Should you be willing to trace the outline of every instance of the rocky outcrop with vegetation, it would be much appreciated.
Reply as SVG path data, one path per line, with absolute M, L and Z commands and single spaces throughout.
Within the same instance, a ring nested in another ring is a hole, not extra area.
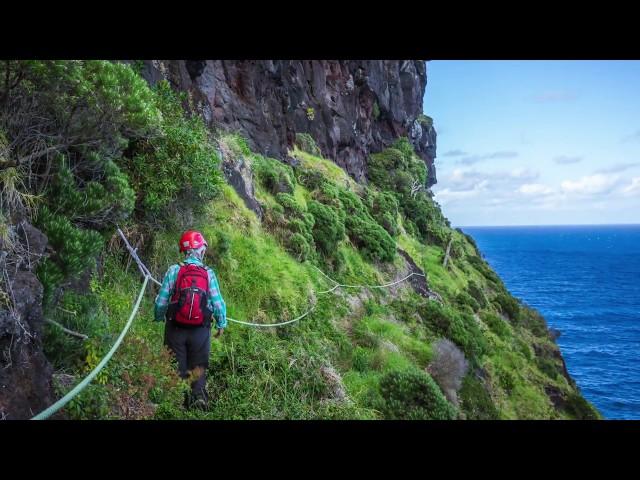
M 300 134 L 311 136 L 323 156 L 334 161 L 360 182 L 366 181 L 367 159 L 370 153 L 379 152 L 401 137 L 408 137 L 417 153 L 426 163 L 430 172 L 429 187 L 436 182 L 434 166 L 436 135 L 431 119 L 421 113 L 427 77 L 425 61 L 319 61 L 262 60 L 258 61 L 201 60 L 197 61 L 146 61 L 141 72 L 152 84 L 165 78 L 178 90 L 188 92 L 196 109 L 211 127 L 220 127 L 244 136 L 253 150 L 269 157 L 284 159 Z
M 265 324 L 291 320 L 311 310 L 301 321 L 277 328 L 256 328 L 231 322 L 223 338 L 213 341 L 207 387 L 211 400 L 204 411 L 188 411 L 182 407 L 186 383 L 178 377 L 168 351 L 162 345 L 162 325 L 151 321 L 156 286 L 149 286 L 133 326 L 113 358 L 88 387 L 61 411 L 60 418 L 193 419 L 313 418 L 432 419 L 599 418 L 566 371 L 558 346 L 541 316 L 515 299 L 481 256 L 472 238 L 451 227 L 428 188 L 435 183 L 435 132 L 432 120 L 421 112 L 427 70 L 421 61 L 133 61 L 4 61 L 0 63 L 0 182 L 2 188 L 0 310 L 0 414 L 4 418 L 28 418 L 70 389 L 98 364 L 123 328 L 141 285 L 141 275 L 115 230 L 118 225 L 157 279 L 179 258 L 176 238 L 187 228 L 201 230 L 210 244 L 207 261 L 217 272 L 230 318 Z M 390 288 L 354 288 L 349 286 L 390 284 Z

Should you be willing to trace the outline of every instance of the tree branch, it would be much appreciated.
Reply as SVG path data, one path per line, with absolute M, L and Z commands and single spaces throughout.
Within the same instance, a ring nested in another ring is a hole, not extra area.
M 450 255 L 450 250 L 452 243 L 453 239 L 452 237 L 449 241 L 446 251 L 443 263 L 443 267 L 446 268 Z
M 55 325 L 65 332 L 66 333 L 73 336 L 86 340 L 89 338 L 88 336 L 68 329 L 59 323 L 53 320 L 49 319 L 45 319 L 45 322 Z
M 1 166 L 0 168 L 16 167 L 22 164 L 22 163 L 30 161 L 48 154 L 52 151 L 58 150 L 65 147 L 68 147 L 68 145 L 56 145 L 47 148 L 43 150 L 39 151 L 18 159 L 13 162 L 9 162 Z

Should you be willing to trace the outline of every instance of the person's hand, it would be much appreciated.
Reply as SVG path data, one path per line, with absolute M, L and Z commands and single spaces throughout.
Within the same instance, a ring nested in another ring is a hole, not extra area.
M 214 338 L 219 338 L 222 334 L 223 330 L 222 328 L 218 328 L 216 334 L 215 333 Z

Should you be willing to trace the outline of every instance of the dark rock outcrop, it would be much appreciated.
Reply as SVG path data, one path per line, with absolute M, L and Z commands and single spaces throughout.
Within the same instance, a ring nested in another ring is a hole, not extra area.
M 222 162 L 222 171 L 227 181 L 235 190 L 250 210 L 254 211 L 260 220 L 262 220 L 263 214 L 263 208 L 255 197 L 253 175 L 252 171 L 247 161 L 244 157 L 234 155 L 221 145 L 218 152 Z
M 332 159 L 359 182 L 366 180 L 366 160 L 369 154 L 380 151 L 402 136 L 408 137 L 429 168 L 428 187 L 436 183 L 434 160 L 436 153 L 436 133 L 429 118 L 422 115 L 423 97 L 427 80 L 425 61 L 356 61 L 303 61 L 281 60 L 240 61 L 218 60 L 145 60 L 142 74 L 152 84 L 165 77 L 176 89 L 188 92 L 193 104 L 211 126 L 239 132 L 248 139 L 251 148 L 263 154 L 285 161 L 288 149 L 294 145 L 296 133 L 308 133 L 313 137 L 325 157 Z
M 0 305 L 0 418 L 13 419 L 27 419 L 54 402 L 52 382 L 52 368 L 42 352 L 42 325 L 43 321 L 42 302 L 43 287 L 35 275 L 34 271 L 47 246 L 47 237 L 39 230 L 24 220 L 10 225 L 6 244 L 0 240 L 0 269 L 3 275 L 2 288 L 4 295 L 3 301 Z
M 418 274 L 410 277 L 408 281 L 414 291 L 423 297 L 443 303 L 442 297 L 436 292 L 430 289 L 424 271 L 418 266 L 410 255 L 402 249 L 398 248 L 397 251 L 405 260 L 408 268 L 408 273 L 414 273 Z

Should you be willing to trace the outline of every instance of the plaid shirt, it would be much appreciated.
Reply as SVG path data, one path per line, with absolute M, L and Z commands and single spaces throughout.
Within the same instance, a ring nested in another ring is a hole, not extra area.
M 216 328 L 224 328 L 227 326 L 226 313 L 226 305 L 222 297 L 217 278 L 214 272 L 211 268 L 205 266 L 200 260 L 193 256 L 189 256 L 183 263 L 188 264 L 194 264 L 205 267 L 208 273 L 209 281 L 209 288 L 208 305 L 216 320 Z M 164 321 L 166 312 L 175 286 L 180 265 L 176 264 L 170 267 L 165 275 L 159 292 L 155 300 L 154 316 L 156 321 Z

